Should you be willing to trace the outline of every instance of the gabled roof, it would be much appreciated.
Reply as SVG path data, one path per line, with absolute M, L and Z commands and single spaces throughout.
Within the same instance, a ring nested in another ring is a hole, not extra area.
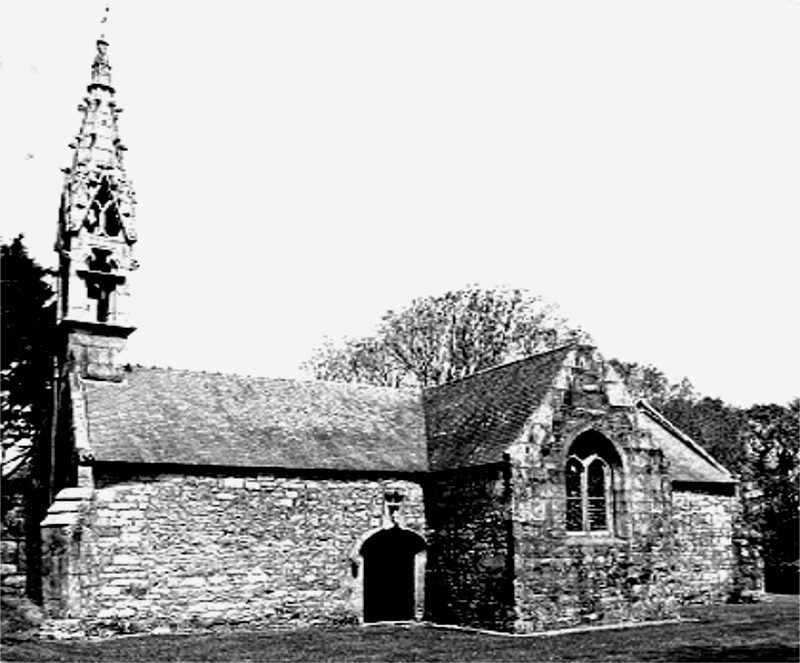
M 88 429 L 87 443 L 96 461 L 112 462 L 278 469 L 395 472 L 419 472 L 459 469 L 501 462 L 506 451 L 519 439 L 527 422 L 550 391 L 574 346 L 570 345 L 487 370 L 423 392 L 349 383 L 311 382 L 153 368 L 136 367 L 126 372 L 124 382 L 80 380 L 70 382 L 75 398 L 84 398 L 85 408 L 74 407 L 75 426 Z M 736 483 L 736 479 L 706 451 L 644 401 L 638 403 L 639 425 L 650 434 L 670 461 L 673 481 L 699 483 Z
M 645 415 L 646 419 L 640 418 L 640 425 L 651 433 L 670 463 L 670 476 L 673 481 L 692 483 L 737 483 L 736 478 L 696 442 L 645 401 L 638 401 L 637 406 L 641 415 Z
M 427 469 L 425 435 L 421 396 L 418 392 L 354 384 L 271 379 L 166 369 L 133 367 L 121 383 L 84 380 L 83 385 L 92 450 L 97 461 L 330 470 L 419 472 Z
M 430 469 L 434 471 L 474 466 L 501 461 L 504 453 L 515 441 L 529 418 L 553 385 L 556 376 L 573 346 L 567 346 L 483 371 L 470 377 L 426 390 L 424 397 Z

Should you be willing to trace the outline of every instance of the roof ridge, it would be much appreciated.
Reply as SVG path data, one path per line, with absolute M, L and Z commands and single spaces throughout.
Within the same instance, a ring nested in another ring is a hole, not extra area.
M 181 373 L 238 378 L 275 382 L 280 381 L 301 384 L 315 384 L 373 389 L 404 393 L 419 393 L 423 390 L 418 387 L 403 386 L 395 387 L 387 385 L 379 385 L 363 382 L 353 382 L 330 380 L 309 379 L 307 378 L 259 375 L 206 370 L 202 369 L 192 369 L 167 366 L 147 366 L 140 364 L 127 364 L 134 369 L 142 369 L 146 371 L 155 371 Z
M 194 369 L 169 366 L 163 366 L 136 364 L 127 364 L 126 367 L 130 367 L 134 369 L 143 369 L 147 371 L 177 372 L 184 373 L 193 373 L 209 375 L 239 375 L 241 374 L 227 373 L 219 371 L 214 371 L 203 369 Z M 257 376 L 243 376 L 246 377 L 259 377 Z
M 354 382 L 330 380 L 309 379 L 311 380 L 298 379 L 295 381 L 306 383 L 316 384 L 337 385 L 361 387 L 399 392 L 418 393 L 422 393 L 422 388 L 415 386 L 400 386 L 380 385 L 363 382 Z
M 476 378 L 497 370 L 525 362 L 564 350 L 579 344 L 575 341 L 570 341 L 554 348 L 524 356 L 524 357 L 485 368 L 468 375 L 458 378 L 449 381 L 438 385 L 434 385 L 424 388 L 423 391 L 434 390 Z

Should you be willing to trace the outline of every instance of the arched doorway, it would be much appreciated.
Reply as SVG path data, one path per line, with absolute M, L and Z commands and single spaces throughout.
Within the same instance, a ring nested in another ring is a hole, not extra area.
M 413 620 L 415 615 L 415 556 L 426 548 L 424 539 L 415 532 L 395 526 L 388 529 L 384 529 L 374 534 L 365 541 L 360 550 L 364 565 L 363 572 L 363 613 L 365 622 L 390 621 L 406 621 Z

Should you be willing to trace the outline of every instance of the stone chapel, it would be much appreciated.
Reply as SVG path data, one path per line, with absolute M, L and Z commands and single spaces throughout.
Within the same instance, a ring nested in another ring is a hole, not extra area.
M 40 528 L 43 607 L 52 620 L 69 620 L 85 633 L 127 630 L 162 632 L 219 626 L 286 628 L 303 625 L 418 620 L 511 632 L 527 632 L 587 624 L 607 624 L 669 617 L 681 603 L 726 601 L 739 583 L 736 537 L 737 481 L 700 446 L 645 402 L 634 400 L 613 368 L 593 346 L 572 344 L 503 365 L 442 386 L 420 390 L 255 377 L 122 365 L 117 357 L 134 328 L 127 316 L 130 274 L 135 268 L 134 193 L 126 174 L 106 39 L 99 39 L 71 167 L 66 169 L 58 223 L 60 355 L 52 457 L 52 502 Z

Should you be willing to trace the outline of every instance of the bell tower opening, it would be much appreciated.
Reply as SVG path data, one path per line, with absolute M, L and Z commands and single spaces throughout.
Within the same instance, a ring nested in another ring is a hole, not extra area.
M 112 196 L 111 187 L 108 178 L 103 178 L 98 191 L 91 205 L 90 214 L 87 218 L 87 228 L 91 231 L 97 232 L 108 237 L 117 237 L 122 229 L 121 222 L 115 201 Z
M 117 274 L 118 265 L 111 257 L 112 251 L 103 249 L 95 248 L 86 262 L 88 269 L 77 272 L 85 278 L 88 297 L 96 301 L 96 322 L 109 322 L 109 317 L 112 311 L 112 303 L 117 285 L 125 281 L 124 277 Z

